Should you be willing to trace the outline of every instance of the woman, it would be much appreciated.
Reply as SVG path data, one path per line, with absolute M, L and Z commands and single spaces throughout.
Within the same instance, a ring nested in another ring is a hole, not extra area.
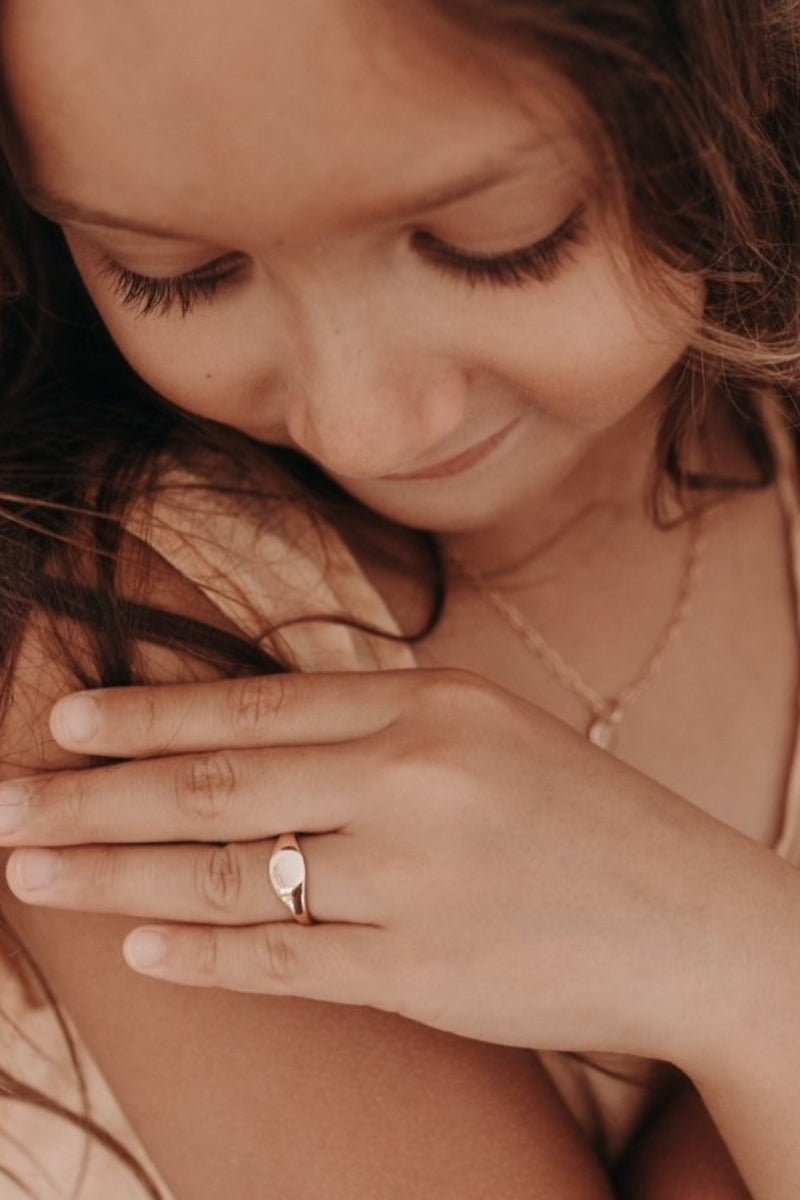
M 7 921 L 41 965 L 170 1191 L 177 1197 L 258 1196 L 626 1196 L 778 1199 L 796 1194 L 798 919 L 795 750 L 797 473 L 789 424 L 797 397 L 797 18 L 793 4 L 379 2 L 255 3 L 6 0 L 2 8 L 5 146 L 28 212 L 9 195 L 10 224 L 30 229 L 34 247 L 10 351 L 14 371 L 30 361 L 24 323 L 34 301 L 47 324 L 36 388 L 7 388 L 8 516 L 4 833 Z M 57 232 L 55 222 L 113 346 L 85 313 Z

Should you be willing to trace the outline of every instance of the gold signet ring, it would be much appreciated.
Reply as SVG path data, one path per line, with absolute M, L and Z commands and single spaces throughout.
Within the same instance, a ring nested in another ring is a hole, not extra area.
M 278 838 L 269 862 L 269 877 L 276 894 L 289 909 L 294 919 L 300 924 L 311 925 L 314 921 L 306 905 L 306 864 L 295 835 L 287 832 Z

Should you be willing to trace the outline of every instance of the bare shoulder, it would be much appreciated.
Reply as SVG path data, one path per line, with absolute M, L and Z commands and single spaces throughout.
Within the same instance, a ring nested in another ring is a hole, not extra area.
M 318 1195 L 334 1200 L 361 1195 L 382 1198 L 459 1196 L 463 1200 L 496 1194 L 528 1200 L 611 1200 L 610 1186 L 596 1158 L 532 1054 L 456 1038 L 375 1010 L 173 986 L 135 975 L 123 961 L 120 946 L 134 919 L 37 909 L 20 904 L 1 881 L 2 910 L 36 958 L 112 1088 L 146 1150 L 176 1197 L 209 1200 L 228 1194 L 247 1200 L 274 1191 L 288 1198 Z M 29 771 L 81 765 L 51 742 L 46 721 L 53 701 L 76 685 L 57 657 L 47 628 L 33 625 L 24 643 L 2 736 L 2 775 L 7 778 Z M 202 620 L 222 621 L 205 599 L 153 558 L 146 571 L 151 601 Z M 178 654 L 161 652 L 147 659 L 153 681 L 185 679 L 210 672 Z M 80 654 L 80 634 L 76 629 L 73 644 Z

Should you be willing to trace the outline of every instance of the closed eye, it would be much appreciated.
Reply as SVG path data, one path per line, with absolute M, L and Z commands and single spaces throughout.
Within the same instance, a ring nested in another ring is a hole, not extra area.
M 569 248 L 575 245 L 585 231 L 586 205 L 581 203 L 554 232 L 534 244 L 498 255 L 493 255 L 468 252 L 443 242 L 434 236 L 423 232 L 415 234 L 414 243 L 440 268 L 463 279 L 473 287 L 486 283 L 501 287 L 522 286 L 532 280 L 545 283 L 554 279 L 567 260 Z
M 414 233 L 413 243 L 435 267 L 452 276 L 456 276 L 472 287 L 487 284 L 497 287 L 521 287 L 532 280 L 545 283 L 554 279 L 567 261 L 569 249 L 577 243 L 585 231 L 586 206 L 582 203 L 548 236 L 531 245 L 498 255 L 482 254 L 461 250 L 424 231 Z M 166 316 L 178 306 L 183 317 L 188 316 L 200 301 L 210 302 L 225 284 L 233 282 L 242 273 L 243 259 L 240 254 L 228 254 L 181 275 L 169 277 L 152 277 L 133 272 L 107 255 L 101 260 L 100 273 L 111 281 L 112 289 L 120 304 L 133 309 L 141 316 L 154 315 Z
M 152 277 L 136 273 L 121 265 L 109 256 L 103 256 L 99 273 L 111 281 L 113 291 L 120 303 L 137 311 L 139 315 L 166 315 L 177 305 L 185 318 L 198 301 L 212 299 L 224 284 L 233 280 L 242 270 L 243 260 L 240 254 L 228 254 L 181 275 L 170 277 Z

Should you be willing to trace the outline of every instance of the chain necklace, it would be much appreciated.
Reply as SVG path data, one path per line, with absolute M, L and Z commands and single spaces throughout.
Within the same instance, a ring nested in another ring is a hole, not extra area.
M 591 742 L 602 749 L 613 750 L 625 707 L 630 705 L 654 678 L 669 650 L 676 640 L 688 616 L 694 594 L 702 548 L 705 538 L 705 513 L 701 510 L 692 518 L 691 533 L 684 573 L 675 608 L 652 653 L 636 676 L 613 697 L 604 697 L 582 679 L 576 669 L 566 662 L 525 617 L 515 604 L 489 586 L 478 571 L 469 567 L 457 553 L 449 552 L 449 556 L 479 595 L 493 607 L 528 648 L 560 683 L 583 701 L 591 712 L 592 718 L 586 733 Z

